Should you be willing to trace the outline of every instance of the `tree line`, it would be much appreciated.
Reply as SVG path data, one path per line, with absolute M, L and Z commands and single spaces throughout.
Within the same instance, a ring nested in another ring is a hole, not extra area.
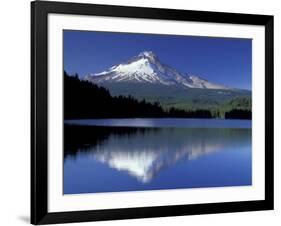
M 220 118 L 235 119 L 233 118 L 242 119 L 251 119 L 251 110 L 239 108 L 235 109 L 226 106 L 222 114 L 220 110 L 201 109 L 184 110 L 173 108 L 173 107 L 165 111 L 159 102 L 148 102 L 145 100 L 139 100 L 131 96 L 125 96 L 121 95 L 117 96 L 112 96 L 107 88 L 100 87 L 88 81 L 80 80 L 77 74 L 74 76 L 70 76 L 64 71 L 64 115 L 65 119 L 84 118 L 123 118 L 138 117 L 142 118 L 149 117 L 155 118 L 164 117 L 193 118 Z

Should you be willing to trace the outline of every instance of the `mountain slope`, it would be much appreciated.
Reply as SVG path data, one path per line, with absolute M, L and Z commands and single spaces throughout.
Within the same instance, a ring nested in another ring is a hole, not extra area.
M 130 83 L 138 83 L 159 84 L 168 86 L 175 85 L 179 86 L 183 88 L 191 88 L 214 89 L 225 89 L 227 90 L 231 88 L 218 84 L 212 83 L 208 81 L 197 76 L 185 74 L 181 73 L 174 69 L 164 64 L 162 64 L 154 53 L 150 51 L 145 51 L 134 57 L 127 62 L 114 66 L 103 72 L 86 76 L 86 79 L 95 83 L 101 84 L 110 82 L 123 83 L 123 82 Z
M 126 96 L 130 95 L 140 100 L 144 99 L 150 102 L 159 102 L 166 110 L 172 107 L 180 109 L 203 108 L 203 109 L 215 107 L 233 99 L 239 97 L 251 98 L 251 93 L 250 91 L 231 88 L 223 85 L 210 82 L 200 77 L 179 72 L 173 68 L 165 64 L 161 63 L 157 56 L 152 51 L 145 51 L 125 62 L 112 67 L 107 70 L 100 73 L 87 75 L 84 80 L 86 80 L 108 89 L 113 96 L 117 96 L 121 95 Z

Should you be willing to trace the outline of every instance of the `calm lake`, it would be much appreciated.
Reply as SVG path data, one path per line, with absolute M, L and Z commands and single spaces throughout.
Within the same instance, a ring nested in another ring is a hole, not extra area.
M 251 120 L 185 119 L 163 118 L 165 119 L 105 119 L 83 120 L 65 120 L 64 131 L 64 194 L 70 194 L 104 192 L 135 191 L 143 190 L 189 188 L 232 186 L 244 186 L 252 184 L 251 128 Z

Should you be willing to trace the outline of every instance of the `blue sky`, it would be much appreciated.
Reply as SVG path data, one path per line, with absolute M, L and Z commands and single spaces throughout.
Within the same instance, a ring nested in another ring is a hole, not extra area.
M 78 73 L 81 78 L 89 73 L 97 73 L 103 71 L 112 66 L 124 62 L 143 51 L 153 51 L 158 57 L 161 62 L 175 68 L 179 71 L 193 74 L 204 78 L 212 82 L 223 84 L 232 87 L 251 90 L 252 76 L 252 39 L 239 39 L 189 36 L 164 35 L 144 34 L 121 33 L 86 31 L 74 31 L 66 30 L 64 33 L 64 69 L 70 74 Z

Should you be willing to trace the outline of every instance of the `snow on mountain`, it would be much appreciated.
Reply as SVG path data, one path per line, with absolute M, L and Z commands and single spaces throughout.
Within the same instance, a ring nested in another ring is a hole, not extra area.
M 100 73 L 87 75 L 84 79 L 96 83 L 119 82 L 142 83 L 158 84 L 167 85 L 177 85 L 182 86 L 185 88 L 191 88 L 214 89 L 228 89 L 230 88 L 219 84 L 212 83 L 206 80 L 194 75 L 190 75 L 181 73 L 169 66 L 161 63 L 158 58 L 153 52 L 149 51 L 144 51 L 139 54 L 128 61 L 112 67 L 107 70 Z

